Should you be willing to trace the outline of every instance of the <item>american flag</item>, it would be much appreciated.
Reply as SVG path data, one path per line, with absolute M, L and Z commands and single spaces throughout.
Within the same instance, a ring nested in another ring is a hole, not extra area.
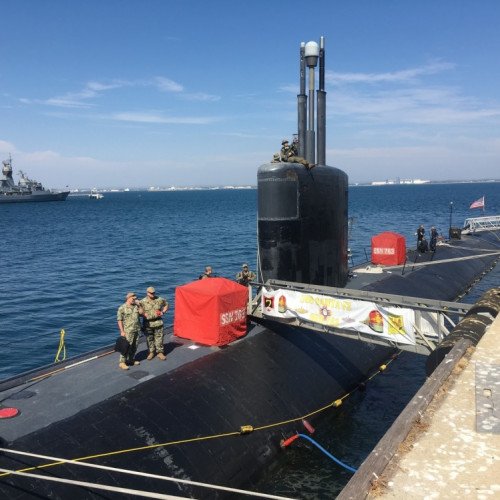
M 483 195 L 482 197 L 475 201 L 470 205 L 470 209 L 479 208 L 483 208 L 484 210 L 485 204 L 485 198 Z

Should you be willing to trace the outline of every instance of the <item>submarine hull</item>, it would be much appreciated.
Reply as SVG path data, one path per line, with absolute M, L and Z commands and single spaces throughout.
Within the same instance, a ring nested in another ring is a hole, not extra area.
M 73 368 L 39 379 L 45 372 L 35 372 L 1 383 L 0 393 L 4 406 L 17 406 L 21 416 L 1 422 L 3 447 L 68 459 L 89 457 L 86 462 L 233 487 L 251 487 L 279 452 L 280 440 L 301 428 L 300 417 L 330 404 L 353 388 L 392 354 L 391 349 L 285 325 L 275 325 L 271 329 L 256 325 L 247 337 L 221 349 L 203 348 L 192 350 L 175 338 L 169 338 L 167 363 L 145 362 L 125 374 L 118 370 L 116 356 L 92 356 L 88 364 L 75 363 Z M 349 287 L 451 300 L 464 293 L 472 283 L 495 264 L 497 255 L 470 260 L 459 260 L 377 277 L 370 282 L 361 274 L 349 282 Z M 36 472 L 66 478 L 202 498 L 223 498 L 229 494 L 187 485 L 176 485 L 145 477 L 129 477 L 118 473 L 59 464 Z M 1 476 L 0 493 L 10 499 L 38 498 L 65 499 L 79 492 L 86 498 L 119 498 L 113 492 L 102 493 L 76 486 L 54 484 L 37 479 Z M 496 247 L 496 233 L 465 237 L 448 247 L 438 248 L 434 260 L 472 256 Z M 42 459 L 4 454 L 0 456 L 0 468 L 16 470 L 45 463 Z M 240 436 L 240 427 L 251 425 L 256 430 Z M 144 343 L 138 353 L 143 361 L 148 351 Z M 25 400 L 21 394 L 32 392 Z
M 88 462 L 226 486 L 251 488 L 279 451 L 281 439 L 303 426 L 299 421 L 264 429 L 258 428 L 296 418 L 331 403 L 354 387 L 355 381 L 364 378 L 370 371 L 376 359 L 385 360 L 390 356 L 390 349 L 358 343 L 352 340 L 287 328 L 272 331 L 257 325 L 249 338 L 149 380 L 43 428 L 18 437 L 6 445 L 13 449 L 40 453 L 56 457 L 80 458 L 90 455 L 104 455 Z M 157 480 L 77 467 L 73 465 L 56 465 L 41 473 L 123 487 L 181 495 L 196 498 L 227 498 L 226 493 L 185 485 L 177 485 Z M 0 492 L 10 499 L 39 498 L 66 499 L 79 492 L 86 498 L 102 498 L 102 493 L 83 488 L 9 476 L 0 478 Z M 0 459 L 0 468 L 16 470 L 47 462 L 36 458 L 17 457 L 4 454 Z M 252 425 L 256 430 L 244 436 L 238 433 L 242 425 Z M 111 451 L 148 447 L 152 448 L 105 456 Z M 64 375 L 75 377 L 75 390 L 81 386 L 76 380 L 86 375 L 77 371 Z M 189 442 L 172 445 L 154 446 L 184 440 Z M 109 491 L 103 498 L 116 498 Z M 211 439 L 202 438 L 221 434 Z

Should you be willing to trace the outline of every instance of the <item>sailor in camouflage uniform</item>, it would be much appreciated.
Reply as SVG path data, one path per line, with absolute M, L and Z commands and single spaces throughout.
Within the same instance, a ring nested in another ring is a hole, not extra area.
M 249 270 L 248 264 L 244 263 L 242 266 L 242 271 L 236 274 L 236 281 L 243 286 L 247 286 L 248 290 L 249 299 L 250 303 L 252 299 L 252 288 L 249 282 L 256 280 L 256 275 L 253 271 Z
M 282 142 L 282 146 L 280 154 L 281 154 L 281 162 L 299 163 L 303 165 L 309 169 L 311 169 L 316 165 L 310 164 L 305 158 L 298 156 L 297 143 L 295 143 L 290 147 L 288 140 L 284 139 Z
M 249 285 L 249 282 L 253 281 L 256 279 L 256 275 L 253 271 L 249 270 L 248 264 L 244 263 L 242 266 L 242 271 L 236 274 L 236 281 L 240 284 L 247 286 Z
M 120 335 L 125 337 L 129 343 L 129 347 L 126 356 L 120 355 L 119 367 L 124 370 L 129 370 L 128 365 L 139 365 L 140 362 L 134 360 L 137 348 L 137 342 L 141 328 L 140 317 L 144 312 L 140 304 L 137 300 L 136 294 L 130 291 L 126 296 L 126 301 L 118 308 L 117 315 L 117 319 Z
M 144 311 L 144 331 L 146 336 L 149 353 L 146 360 L 152 360 L 156 353 L 159 360 L 165 360 L 163 338 L 164 340 L 164 329 L 162 316 L 167 312 L 169 306 L 167 301 L 163 298 L 155 295 L 155 288 L 151 286 L 147 288 L 147 295 L 140 302 Z

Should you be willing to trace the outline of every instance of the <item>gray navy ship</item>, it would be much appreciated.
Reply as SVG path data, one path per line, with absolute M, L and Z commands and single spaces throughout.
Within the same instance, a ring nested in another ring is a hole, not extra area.
M 9 160 L 3 160 L 2 175 L 0 179 L 0 203 L 36 202 L 49 201 L 65 201 L 70 191 L 57 191 L 44 188 L 41 183 L 29 178 L 22 172 L 20 172 L 20 180 L 16 186 L 13 177 L 12 160 L 9 156 Z

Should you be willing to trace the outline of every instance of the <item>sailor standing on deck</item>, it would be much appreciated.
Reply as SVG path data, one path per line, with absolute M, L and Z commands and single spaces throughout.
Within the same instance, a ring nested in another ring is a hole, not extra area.
M 256 276 L 254 272 L 249 270 L 248 264 L 244 263 L 242 266 L 242 271 L 236 274 L 236 281 L 240 284 L 246 286 L 248 286 L 250 282 L 255 280 Z
M 212 274 L 212 267 L 210 266 L 206 266 L 205 269 L 204 273 L 199 276 L 199 279 L 203 279 L 215 277 Z
M 155 295 L 155 288 L 151 286 L 146 289 L 146 296 L 140 302 L 144 311 L 143 315 L 144 319 L 144 331 L 146 336 L 149 353 L 146 360 L 152 360 L 156 353 L 159 360 L 165 360 L 163 338 L 164 340 L 164 328 L 162 316 L 168 311 L 169 305 L 167 301 L 163 298 Z
M 249 270 L 248 264 L 244 263 L 242 266 L 242 271 L 236 274 L 236 281 L 240 284 L 247 287 L 248 289 L 249 300 L 251 303 L 252 297 L 252 288 L 250 283 L 256 279 L 256 275 L 253 271 Z
M 140 318 L 144 311 L 137 299 L 136 294 L 132 292 L 127 292 L 125 303 L 120 306 L 117 311 L 117 321 L 121 336 L 125 337 L 129 343 L 129 347 L 126 356 L 120 354 L 119 367 L 124 370 L 128 370 L 130 365 L 140 365 L 139 361 L 134 360 L 137 348 L 137 343 L 140 330 L 141 329 Z
M 417 249 L 419 248 L 422 240 L 424 238 L 425 232 L 424 226 L 421 224 L 418 228 L 416 233 L 417 237 Z
M 429 247 L 432 252 L 436 252 L 436 248 L 438 233 L 437 229 L 433 226 L 432 225 L 430 232 L 430 242 Z

